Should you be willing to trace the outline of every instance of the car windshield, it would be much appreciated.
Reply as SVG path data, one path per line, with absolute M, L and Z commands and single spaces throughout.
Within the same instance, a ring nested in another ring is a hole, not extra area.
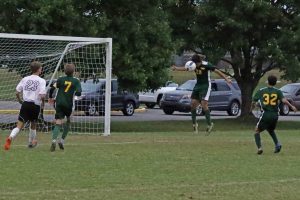
M 84 81 L 81 82 L 82 92 L 88 93 L 93 92 L 97 92 L 99 90 L 100 86 L 103 83 L 99 82 L 95 83 L 91 80 L 87 80 L 87 81 L 84 82 Z
M 188 81 L 187 81 L 178 87 L 176 90 L 181 90 L 192 91 L 196 83 L 196 81 L 194 80 L 190 80 Z
M 298 87 L 294 85 L 286 85 L 280 88 L 280 90 L 284 93 L 293 93 L 293 91 Z

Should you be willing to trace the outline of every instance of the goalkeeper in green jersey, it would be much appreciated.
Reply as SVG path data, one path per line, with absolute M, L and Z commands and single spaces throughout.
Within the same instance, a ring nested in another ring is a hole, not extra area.
M 211 121 L 210 115 L 210 111 L 208 107 L 208 102 L 211 90 L 211 85 L 210 72 L 213 71 L 226 80 L 227 83 L 231 84 L 231 80 L 226 77 L 221 71 L 215 68 L 211 63 L 204 61 L 205 57 L 204 55 L 200 54 L 194 54 L 191 60 L 196 64 L 196 68 L 194 71 L 196 75 L 197 80 L 196 84 L 193 89 L 193 91 L 191 97 L 191 109 L 192 121 L 195 134 L 196 133 L 198 133 L 198 125 L 196 121 L 196 110 L 200 103 L 202 107 L 204 112 L 207 124 L 207 128 L 206 131 L 208 135 L 210 133 L 212 129 L 214 124 Z M 188 70 L 183 67 L 178 67 L 174 65 L 173 64 L 172 69 L 175 71 L 186 71 Z
M 257 154 L 263 154 L 263 149 L 261 143 L 260 133 L 266 129 L 272 138 L 275 145 L 275 149 L 274 153 L 280 153 L 282 146 L 278 140 L 275 132 L 276 124 L 277 126 L 278 116 L 279 106 L 281 102 L 286 104 L 294 111 L 298 111 L 295 107 L 289 103 L 289 101 L 285 98 L 280 90 L 274 87 L 277 82 L 277 78 L 271 74 L 268 78 L 268 87 L 264 87 L 257 91 L 253 98 L 251 110 L 253 109 L 258 102 L 262 110 L 262 113 L 256 126 L 254 137 L 255 137 L 255 142 L 258 149 Z
M 58 145 L 61 150 L 64 150 L 64 141 L 69 131 L 70 127 L 70 117 L 72 112 L 73 104 L 73 99 L 74 95 L 80 96 L 82 91 L 80 82 L 78 79 L 73 77 L 75 69 L 75 64 L 65 64 L 64 69 L 66 76 L 58 78 L 56 83 L 54 85 L 58 90 L 56 97 L 55 108 L 56 111 L 55 116 L 55 125 L 52 131 L 52 143 L 50 149 L 51 152 L 55 151 L 57 141 L 61 128 L 63 128 L 63 133 L 60 140 L 58 141 Z M 52 97 L 53 92 L 54 88 L 51 88 L 50 93 L 49 103 L 52 104 L 54 103 L 54 99 Z M 66 116 L 67 120 L 65 124 L 63 124 L 63 120 Z

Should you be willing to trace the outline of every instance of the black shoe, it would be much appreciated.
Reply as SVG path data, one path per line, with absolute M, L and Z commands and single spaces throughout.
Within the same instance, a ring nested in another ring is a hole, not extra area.
M 280 145 L 278 146 L 276 146 L 274 152 L 275 153 L 279 153 L 281 150 L 282 146 Z
M 257 154 L 260 155 L 263 153 L 263 149 L 259 148 L 261 149 L 258 149 Z
M 61 150 L 64 150 L 64 146 L 63 143 L 59 142 L 58 141 L 58 145 Z
M 28 144 L 28 148 L 33 148 L 37 146 L 37 140 L 34 140 Z
M 56 147 L 56 143 L 52 143 L 50 149 L 51 152 L 54 152 Z

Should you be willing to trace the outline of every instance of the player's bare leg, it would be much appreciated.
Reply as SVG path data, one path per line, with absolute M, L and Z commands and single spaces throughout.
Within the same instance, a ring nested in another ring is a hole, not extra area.
M 36 131 L 36 122 L 32 121 L 30 124 L 29 139 L 28 148 L 33 148 L 37 146 Z
M 11 143 L 12 141 L 17 135 L 23 127 L 24 126 L 24 122 L 20 121 L 17 122 L 17 127 L 12 130 L 10 134 L 6 139 L 6 141 L 4 147 L 5 150 L 9 150 L 10 148 Z

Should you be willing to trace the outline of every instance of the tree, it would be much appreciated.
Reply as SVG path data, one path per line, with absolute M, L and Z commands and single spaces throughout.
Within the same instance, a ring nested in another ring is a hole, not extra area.
M 168 78 L 168 72 L 171 62 L 171 54 L 173 53 L 174 45 L 171 39 L 171 30 L 168 23 L 167 15 L 162 8 L 162 1 L 158 0 L 142 0 L 138 1 L 130 0 L 125 0 L 121 1 L 117 0 L 103 1 L 100 8 L 105 13 L 110 21 L 109 25 L 107 26 L 106 35 L 112 37 L 114 50 L 113 51 L 113 74 L 117 75 L 121 83 L 122 87 L 138 90 L 147 89 L 155 89 L 164 84 Z
M 169 1 L 151 0 L 142 0 L 138 1 L 130 0 L 106 0 L 100 1 L 89 0 L 85 1 L 75 0 L 53 0 L 50 5 L 48 1 L 40 0 L 31 1 L 21 0 L 4 0 L 0 2 L 1 13 L 0 16 L 1 21 L 0 30 L 4 32 L 30 34 L 61 35 L 100 37 L 113 37 L 113 74 L 119 78 L 120 84 L 122 88 L 138 91 L 144 89 L 154 89 L 164 84 L 168 78 L 168 71 L 171 61 L 171 56 L 175 45 L 171 39 L 171 30 L 168 23 L 167 15 L 161 7 Z
M 195 8 L 194 18 L 188 30 L 193 40 L 187 40 L 187 46 L 195 45 L 203 49 L 204 53 L 211 55 L 215 52 L 216 56 L 230 54 L 230 59 L 219 57 L 230 64 L 233 70 L 232 76 L 237 80 L 242 92 L 242 102 L 241 117 L 247 116 L 250 110 L 252 94 L 262 76 L 267 72 L 278 67 L 286 72 L 286 76 L 294 80 L 297 79 L 300 71 L 299 64 L 299 4 L 297 0 L 255 0 L 251 1 L 245 0 L 230 0 L 226 1 L 212 0 L 205 0 L 201 1 L 189 1 L 190 7 Z

